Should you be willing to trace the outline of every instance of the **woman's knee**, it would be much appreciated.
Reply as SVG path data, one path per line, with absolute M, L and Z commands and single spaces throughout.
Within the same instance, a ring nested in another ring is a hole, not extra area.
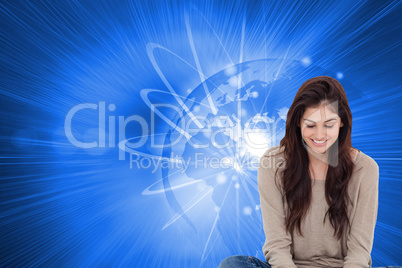
M 241 264 L 244 264 L 248 262 L 248 256 L 238 255 L 234 255 L 236 256 L 230 256 L 224 259 L 220 264 L 218 268 L 230 268 L 238 266 L 242 267 Z

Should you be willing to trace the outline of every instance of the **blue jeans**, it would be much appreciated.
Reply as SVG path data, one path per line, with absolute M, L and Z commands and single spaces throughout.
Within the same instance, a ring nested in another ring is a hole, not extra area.
M 230 256 L 224 259 L 220 264 L 218 268 L 249 268 L 254 267 L 267 268 L 271 268 L 271 266 L 266 261 L 262 261 L 255 257 L 249 256 L 238 255 L 236 256 Z
M 224 259 L 220 264 L 218 268 L 250 268 L 254 267 L 267 268 L 271 268 L 271 267 L 268 262 L 259 260 L 258 258 L 250 256 L 237 255 L 235 256 L 230 256 Z M 374 268 L 401 268 L 402 266 L 388 266 L 386 267 L 371 267 Z

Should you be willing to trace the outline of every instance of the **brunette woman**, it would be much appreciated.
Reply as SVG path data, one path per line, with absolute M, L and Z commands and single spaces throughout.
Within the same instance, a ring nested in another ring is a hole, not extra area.
M 372 267 L 371 253 L 377 216 L 378 200 L 379 167 L 373 159 L 361 151 L 352 147 L 351 135 L 352 125 L 352 116 L 345 91 L 336 79 L 326 76 L 320 76 L 308 80 L 300 87 L 287 114 L 285 137 L 281 140 L 280 145 L 267 150 L 261 159 L 258 171 L 258 182 L 264 231 L 267 239 L 262 247 L 266 262 L 251 256 L 232 256 L 225 259 L 218 267 L 271 267 L 275 268 L 286 267 L 304 268 L 319 267 Z

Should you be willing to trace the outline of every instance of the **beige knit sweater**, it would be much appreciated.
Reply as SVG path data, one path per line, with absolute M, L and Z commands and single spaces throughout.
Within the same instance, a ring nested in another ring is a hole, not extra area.
M 285 161 L 283 149 L 277 146 L 268 150 L 261 159 L 258 171 L 258 183 L 263 221 L 263 226 L 266 238 L 263 250 L 266 259 L 273 268 L 286 267 L 296 267 L 300 268 L 311 267 L 370 267 L 372 262 L 370 254 L 372 249 L 375 225 L 377 220 L 378 198 L 379 169 L 377 163 L 370 157 L 360 151 L 355 159 L 355 165 L 349 186 L 348 192 L 353 204 L 349 209 L 348 214 L 352 226 L 339 241 L 333 237 L 334 230 L 330 223 L 328 214 L 324 225 L 323 220 L 328 207 L 325 197 L 325 180 L 312 180 L 312 200 L 310 209 L 301 224 L 303 236 L 302 238 L 296 230 L 291 234 L 286 234 L 284 225 L 286 217 L 287 202 L 282 198 L 281 181 L 277 175 L 278 188 L 275 183 L 274 178 L 275 171 L 281 162 Z M 278 170 L 279 175 L 283 169 L 284 165 Z

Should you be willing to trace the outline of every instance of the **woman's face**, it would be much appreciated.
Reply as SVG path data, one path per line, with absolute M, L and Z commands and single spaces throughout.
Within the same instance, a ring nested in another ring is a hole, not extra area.
M 338 137 L 340 128 L 343 124 L 338 114 L 331 111 L 331 107 L 327 104 L 322 104 L 317 107 L 310 107 L 306 109 L 302 117 L 300 124 L 302 137 L 306 143 L 311 149 L 317 153 L 325 153 L 329 147 L 330 147 L 334 144 Z

